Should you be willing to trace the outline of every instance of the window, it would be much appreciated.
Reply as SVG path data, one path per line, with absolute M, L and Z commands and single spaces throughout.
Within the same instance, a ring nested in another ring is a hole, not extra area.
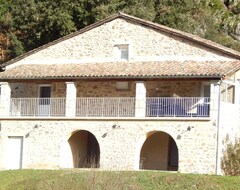
M 201 103 L 204 103 L 205 105 L 209 104 L 210 100 L 211 92 L 211 87 L 210 83 L 206 82 L 203 82 L 201 88 L 201 97 L 203 97 L 203 100 L 202 98 Z
M 223 81 L 221 87 L 221 101 L 227 102 L 230 103 L 234 103 L 235 95 L 235 86 L 232 82 L 228 81 Z
M 202 97 L 210 97 L 210 83 L 202 83 L 201 94 Z
M 128 90 L 129 88 L 128 82 L 116 82 L 116 89 L 119 90 Z
M 203 96 L 206 97 L 210 97 L 210 85 L 208 84 L 206 85 L 204 85 L 203 88 Z
M 123 44 L 121 45 L 116 45 L 114 46 L 116 50 L 115 53 L 115 57 L 119 60 L 128 60 L 129 58 L 129 45 L 127 44 Z
M 51 92 L 51 86 L 49 85 L 40 85 L 39 87 L 39 91 L 40 105 L 48 105 L 50 104 Z
M 128 46 L 121 46 L 119 47 L 120 53 L 120 59 L 127 60 L 128 60 L 129 56 Z

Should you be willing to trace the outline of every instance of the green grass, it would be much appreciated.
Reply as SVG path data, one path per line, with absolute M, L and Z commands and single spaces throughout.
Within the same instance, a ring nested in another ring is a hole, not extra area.
M 155 189 L 160 190 L 183 190 L 187 189 L 194 190 L 236 190 L 240 189 L 240 177 L 214 176 L 207 175 L 185 174 L 162 172 L 152 171 L 130 172 L 101 171 L 91 170 L 86 171 L 82 170 L 17 170 L 13 171 L 0 171 L 0 190 L 10 189 L 17 190 L 30 190 L 34 189 L 39 190 L 75 190 L 80 189 L 107 190 L 129 190 L 133 189 L 140 190 L 140 189 L 149 190 Z

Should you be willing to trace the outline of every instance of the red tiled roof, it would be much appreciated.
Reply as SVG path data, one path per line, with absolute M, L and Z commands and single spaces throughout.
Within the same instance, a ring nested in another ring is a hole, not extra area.
M 70 64 L 25 64 L 10 68 L 5 71 L 0 73 L 0 78 L 4 80 L 11 79 L 60 79 L 95 78 L 220 78 L 233 73 L 240 69 L 240 61 L 203 61 L 205 62 L 187 61 L 182 62 L 174 61 L 163 61 L 161 62 L 125 62 L 103 63 L 94 63 L 78 64 L 74 63 Z

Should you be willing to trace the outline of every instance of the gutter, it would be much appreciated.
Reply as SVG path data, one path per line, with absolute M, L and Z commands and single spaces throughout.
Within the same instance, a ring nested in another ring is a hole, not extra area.
M 92 79 L 179 79 L 205 79 L 218 80 L 224 76 L 226 75 L 219 75 L 215 74 L 217 75 L 196 75 L 198 76 L 190 75 L 151 75 L 153 76 L 147 75 L 140 75 L 136 76 L 132 75 L 98 75 L 86 76 L 88 75 L 82 76 L 73 76 L 75 75 L 69 76 L 54 76 L 34 77 L 36 76 L 28 77 L 12 77 L 14 76 L 6 77 L 0 77 L 3 80 L 44 80 L 48 79 L 55 80 L 61 79 L 62 80 L 74 80 L 79 79 L 83 80 Z
M 221 79 L 218 84 L 219 85 L 218 89 L 219 87 L 218 96 L 218 107 L 217 122 L 217 140 L 216 155 L 216 164 L 215 173 L 216 175 L 220 175 L 220 161 L 221 163 L 220 154 L 220 149 L 219 151 L 221 141 L 220 140 L 220 109 L 221 101 L 220 103 L 221 93 L 221 89 L 222 79 Z

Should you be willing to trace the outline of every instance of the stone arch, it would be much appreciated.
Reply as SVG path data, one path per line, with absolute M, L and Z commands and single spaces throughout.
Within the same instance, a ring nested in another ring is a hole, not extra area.
M 165 132 L 159 131 L 152 131 L 147 134 L 147 137 L 141 148 L 140 152 L 139 169 L 156 170 L 177 171 L 178 171 L 179 153 L 177 145 L 175 141 L 172 137 L 172 136 Z
M 76 168 L 99 168 L 100 164 L 100 149 L 99 144 L 95 136 L 90 132 L 86 130 L 80 130 L 73 132 L 69 139 L 68 138 L 68 142 L 70 146 L 72 155 L 73 167 Z

